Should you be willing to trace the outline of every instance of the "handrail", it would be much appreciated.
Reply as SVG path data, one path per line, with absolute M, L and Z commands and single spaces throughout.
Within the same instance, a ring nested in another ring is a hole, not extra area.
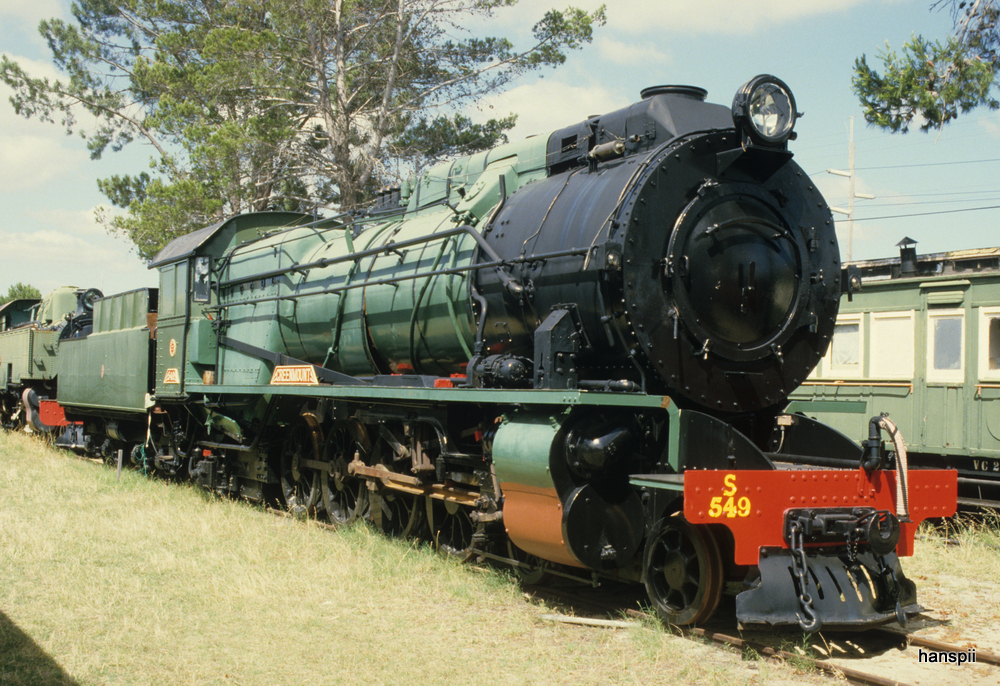
M 295 300 L 300 298 L 318 295 L 328 295 L 339 294 L 349 290 L 371 286 L 390 285 L 409 280 L 476 271 L 482 269 L 543 260 L 567 256 L 586 254 L 590 252 L 590 248 L 575 248 L 566 250 L 505 260 L 473 264 L 464 266 L 397 276 L 375 280 L 366 280 L 333 288 L 307 292 L 237 301 L 220 303 L 217 307 L 209 309 L 218 310 L 245 305 L 284 300 Z
M 503 271 L 501 267 L 506 266 L 505 262 L 481 234 L 468 224 L 454 228 L 398 242 L 390 241 L 378 247 L 352 252 L 345 255 L 324 258 L 311 262 L 295 265 L 219 282 L 218 288 L 225 288 L 238 284 L 281 276 L 294 272 L 301 272 L 316 268 L 324 268 L 333 264 L 357 260 L 398 251 L 402 249 L 418 245 L 425 245 L 438 240 L 442 240 L 464 234 L 471 236 L 476 242 L 479 248 L 495 263 L 501 280 L 509 291 L 516 295 L 524 291 L 524 286 Z
M 858 387 L 868 386 L 875 387 L 884 387 L 907 388 L 911 394 L 914 386 L 912 382 L 891 382 L 857 381 L 833 380 L 826 381 L 815 380 L 801 382 L 800 386 L 820 386 L 825 385 L 829 386 Z
M 1000 389 L 1000 384 L 975 384 L 976 392 L 974 396 L 976 398 L 981 397 L 981 391 L 984 389 Z

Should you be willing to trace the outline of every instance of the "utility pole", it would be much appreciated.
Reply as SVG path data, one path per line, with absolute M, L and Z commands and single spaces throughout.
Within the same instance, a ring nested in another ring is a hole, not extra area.
M 855 192 L 855 153 L 854 130 L 854 119 L 852 115 L 849 120 L 849 171 L 826 169 L 827 173 L 848 178 L 849 182 L 848 210 L 837 207 L 830 206 L 830 211 L 848 216 L 846 262 L 851 262 L 853 255 L 853 240 L 854 202 L 855 198 L 868 199 L 874 199 L 875 195 Z

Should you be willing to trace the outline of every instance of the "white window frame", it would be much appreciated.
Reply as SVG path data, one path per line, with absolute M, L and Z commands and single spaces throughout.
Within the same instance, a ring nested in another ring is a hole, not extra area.
M 864 375 L 865 351 L 865 320 L 864 313 L 858 313 L 838 314 L 836 325 L 858 324 L 858 365 L 833 365 L 833 355 L 835 332 L 832 338 L 826 354 L 823 359 L 823 371 L 822 378 L 831 379 L 861 379 Z
M 868 377 L 872 379 L 899 380 L 912 380 L 914 376 L 915 366 L 916 332 L 915 325 L 915 311 L 911 310 L 876 312 L 870 313 L 869 325 L 872 342 L 869 347 L 868 368 Z M 877 330 L 878 322 L 890 320 L 908 320 L 908 340 L 889 340 Z M 902 369 L 894 373 L 890 373 L 878 368 L 873 352 L 876 348 L 895 356 L 902 356 L 906 358 Z
M 989 324 L 992 319 L 1000 319 L 1000 306 L 978 307 L 978 378 L 982 381 L 1000 381 L 1000 369 L 990 369 L 989 360 Z
M 928 310 L 927 315 L 926 377 L 928 383 L 960 384 L 964 383 L 966 362 L 965 358 L 966 332 L 966 311 L 961 308 Z M 934 320 L 947 318 L 958 317 L 961 321 L 961 331 L 959 369 L 955 370 L 939 370 L 934 368 L 933 363 L 935 355 Z

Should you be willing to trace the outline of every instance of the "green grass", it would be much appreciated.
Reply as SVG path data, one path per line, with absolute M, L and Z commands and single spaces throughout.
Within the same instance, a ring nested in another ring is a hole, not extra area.
M 294 684 L 633 684 L 720 684 L 798 683 L 815 679 L 783 666 L 751 660 L 672 635 L 647 622 L 626 630 L 595 629 L 540 621 L 539 616 L 551 610 L 531 604 L 506 574 L 447 561 L 423 546 L 385 539 L 364 525 L 333 531 L 273 516 L 239 502 L 215 499 L 193 487 L 164 483 L 127 471 L 118 482 L 113 470 L 46 447 L 26 435 L 0 434 L 0 684 L 223 684 L 236 686 Z

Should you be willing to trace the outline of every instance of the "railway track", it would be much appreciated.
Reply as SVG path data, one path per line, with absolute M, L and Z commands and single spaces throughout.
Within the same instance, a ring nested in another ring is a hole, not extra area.
M 784 661 L 792 661 L 809 666 L 817 671 L 838 678 L 842 677 L 851 683 L 874 686 L 910 686 L 909 682 L 894 676 L 886 676 L 850 667 L 827 660 L 799 654 L 722 632 L 699 628 L 684 631 L 688 635 L 698 636 L 714 643 L 742 650 L 753 650 L 763 657 Z M 909 654 L 913 648 L 926 648 L 929 652 L 951 654 L 968 654 L 971 648 L 929 639 L 876 629 L 851 640 L 856 643 L 863 641 L 867 643 L 883 638 L 897 643 L 900 650 Z M 1000 668 L 1000 657 L 990 652 L 975 651 L 976 663 Z M 910 659 L 919 660 L 918 654 L 913 654 Z M 969 680 L 963 683 L 973 683 Z
M 964 645 L 944 642 L 921 636 L 883 629 L 847 634 L 834 633 L 813 642 L 810 652 L 827 653 L 822 658 L 798 649 L 788 651 L 787 646 L 801 643 L 802 633 L 786 630 L 756 630 L 738 631 L 720 626 L 725 622 L 712 622 L 709 627 L 677 628 L 680 635 L 706 641 L 721 647 L 746 653 L 751 651 L 766 659 L 789 663 L 855 684 L 871 686 L 918 686 L 922 684 L 996 684 L 1000 679 L 1000 655 L 976 648 L 976 641 L 966 641 Z M 548 620 L 612 628 L 622 628 L 650 618 L 650 614 L 636 607 L 631 600 L 606 602 L 582 589 L 551 587 L 531 587 L 526 590 L 534 597 L 563 607 L 573 615 L 545 615 Z M 921 650 L 926 654 L 964 654 L 970 657 L 970 662 L 960 666 L 956 664 L 919 664 L 920 679 L 908 680 L 915 670 L 905 668 L 919 662 Z M 878 659 L 888 654 L 893 659 L 886 661 Z M 847 665 L 847 661 L 859 663 L 856 667 Z M 972 654 L 975 660 L 975 666 L 970 668 Z M 976 674 L 970 673 L 966 669 L 976 669 Z M 623 615 L 633 621 L 622 621 Z

